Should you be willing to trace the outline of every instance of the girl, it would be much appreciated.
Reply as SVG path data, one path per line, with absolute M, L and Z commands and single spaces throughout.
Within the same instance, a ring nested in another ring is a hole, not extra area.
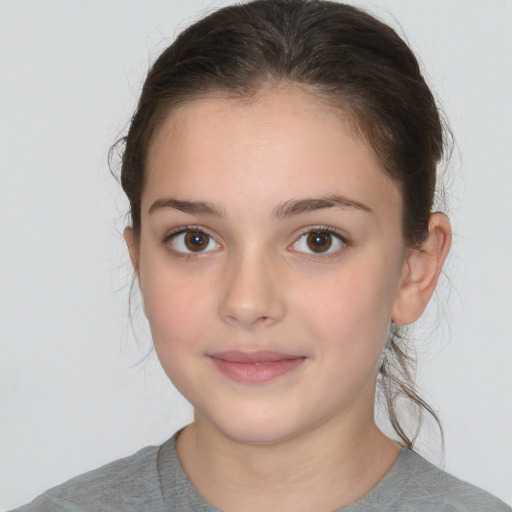
M 413 437 L 397 414 L 397 399 L 404 398 L 416 407 L 434 414 L 414 389 L 402 328 L 420 318 L 435 288 L 451 243 L 451 226 L 446 216 L 433 210 L 437 165 L 444 151 L 443 130 L 435 102 L 420 73 L 415 57 L 392 29 L 354 7 L 321 1 L 260 0 L 222 9 L 190 27 L 161 55 L 149 72 L 127 135 L 123 140 L 121 182 L 130 203 L 131 223 L 124 233 L 159 360 L 170 379 L 194 407 L 194 421 L 161 446 L 148 448 L 55 488 L 20 510 L 156 510 L 253 511 L 264 509 L 289 511 L 422 510 L 511 510 L 490 495 L 439 470 L 412 451 Z M 385 436 L 374 422 L 376 388 L 383 395 L 396 438 Z

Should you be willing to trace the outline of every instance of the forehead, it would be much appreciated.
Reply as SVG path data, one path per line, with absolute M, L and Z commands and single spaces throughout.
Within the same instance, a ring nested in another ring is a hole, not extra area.
M 264 91 L 249 99 L 240 100 L 220 96 L 209 96 L 186 103 L 168 116 L 155 135 L 150 147 L 146 169 L 146 186 L 143 198 L 165 191 L 186 198 L 192 194 L 206 195 L 222 201 L 223 192 L 237 190 L 242 197 L 258 197 L 277 202 L 303 196 L 324 195 L 336 191 L 345 195 L 356 195 L 355 200 L 375 202 L 386 196 L 400 204 L 400 195 L 396 186 L 382 169 L 374 151 L 357 135 L 351 124 L 343 114 L 314 97 L 311 93 L 297 88 L 283 87 Z

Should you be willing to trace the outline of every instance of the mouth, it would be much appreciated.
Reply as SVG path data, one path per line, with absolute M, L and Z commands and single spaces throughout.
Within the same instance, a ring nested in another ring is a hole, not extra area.
M 210 354 L 209 356 L 212 361 L 222 373 L 234 381 L 253 384 L 269 382 L 291 372 L 300 366 L 306 359 L 307 357 L 268 351 L 251 352 L 233 351 Z

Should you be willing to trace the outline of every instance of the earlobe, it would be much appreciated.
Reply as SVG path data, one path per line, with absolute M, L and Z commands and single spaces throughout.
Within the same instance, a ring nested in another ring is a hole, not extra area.
M 448 218 L 443 213 L 433 213 L 429 221 L 429 235 L 419 248 L 411 248 L 404 263 L 404 268 L 392 315 L 392 321 L 400 325 L 407 325 L 416 321 L 424 311 L 434 291 L 440 274 L 451 245 L 451 226 Z
M 139 248 L 138 243 L 136 239 L 135 233 L 132 227 L 126 227 L 123 233 L 124 237 L 129 253 L 131 262 L 135 272 L 138 276 L 139 272 Z

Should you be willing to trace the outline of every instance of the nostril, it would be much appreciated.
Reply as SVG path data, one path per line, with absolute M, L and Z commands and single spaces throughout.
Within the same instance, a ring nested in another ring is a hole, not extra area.
M 232 273 L 231 278 L 223 282 L 223 294 L 219 296 L 218 313 L 221 319 L 225 322 L 248 329 L 267 326 L 283 318 L 286 309 L 284 299 L 275 287 L 275 280 L 268 276 L 269 268 L 261 269 L 253 263 L 252 265 L 247 264 L 242 267 L 236 266 L 230 269 Z
M 240 311 L 223 314 L 222 309 L 219 313 L 224 322 L 235 325 L 235 324 L 243 327 L 249 329 L 256 327 L 263 327 L 281 321 L 284 315 L 283 310 L 285 308 L 281 308 L 277 310 L 275 315 L 265 315 L 251 314 L 254 312 L 248 311 Z

